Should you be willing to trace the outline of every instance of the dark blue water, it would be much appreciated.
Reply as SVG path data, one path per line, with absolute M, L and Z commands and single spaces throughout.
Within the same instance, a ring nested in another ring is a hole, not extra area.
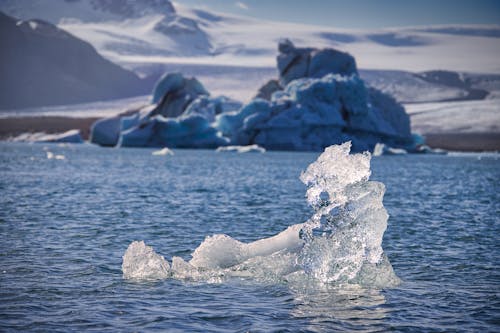
M 390 215 L 383 247 L 402 283 L 396 288 L 382 290 L 335 286 L 320 288 L 291 288 L 285 284 L 264 284 L 249 280 L 235 279 L 219 283 L 196 283 L 171 279 L 155 282 L 128 282 L 122 278 L 121 257 L 132 240 L 143 240 L 168 259 L 175 255 L 187 260 L 206 235 L 223 232 L 243 241 L 252 241 L 275 234 L 292 224 L 303 222 L 312 214 L 304 198 L 305 187 L 298 179 L 301 171 L 319 155 L 315 153 L 220 154 L 210 151 L 177 150 L 175 156 L 152 156 L 148 149 L 106 149 L 83 145 L 69 147 L 47 146 L 51 152 L 65 155 L 65 160 L 47 159 L 43 145 L 2 143 L 0 149 L 0 331 L 85 331 L 260 332 L 283 331 L 296 332 L 369 331 L 500 331 L 500 160 L 497 155 L 427 156 L 394 156 L 372 158 L 372 179 L 382 181 L 387 187 L 384 203 Z

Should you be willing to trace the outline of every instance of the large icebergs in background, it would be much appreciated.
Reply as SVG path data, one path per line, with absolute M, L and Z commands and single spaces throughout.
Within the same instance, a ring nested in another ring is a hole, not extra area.
M 330 145 L 352 141 L 353 151 L 372 151 L 378 142 L 391 147 L 411 149 L 412 141 L 409 118 L 403 107 L 390 96 L 372 88 L 367 88 L 358 74 L 354 58 L 348 54 L 331 49 L 296 48 L 289 40 L 283 40 L 279 45 L 278 67 L 280 74 L 279 81 L 271 81 L 259 91 L 259 95 L 270 99 L 256 98 L 243 107 L 238 103 L 223 97 L 211 97 L 200 82 L 194 78 L 186 78 L 178 73 L 167 74 L 158 82 L 153 92 L 152 105 L 130 116 L 105 119 L 94 124 L 90 141 L 103 145 L 113 145 L 137 147 L 152 147 L 213 148 L 229 145 L 246 146 L 256 144 L 269 150 L 311 150 L 318 151 Z
M 187 78 L 179 73 L 168 73 L 160 79 L 153 90 L 152 104 L 130 114 L 99 120 L 92 126 L 90 142 L 106 146 L 137 147 L 160 147 L 199 148 L 214 148 L 228 144 L 229 140 L 221 136 L 217 129 L 211 125 L 217 115 L 224 112 L 235 111 L 241 107 L 240 103 L 222 96 L 218 97 L 210 97 L 209 94 L 200 82 L 194 78 Z
M 355 62 L 350 55 L 333 50 L 297 49 L 288 41 L 283 41 L 279 48 L 281 53 L 278 57 L 278 66 L 280 70 L 280 83 L 289 82 L 283 90 L 276 90 L 276 84 L 267 84 L 261 90 L 262 96 L 266 94 L 268 88 L 274 90 L 269 101 L 257 98 L 235 113 L 222 114 L 218 116 L 215 126 L 236 145 L 257 144 L 267 149 L 294 150 L 320 150 L 327 146 L 351 140 L 353 144 L 353 151 L 373 150 L 377 143 L 382 142 L 390 146 L 401 147 L 411 146 L 412 141 L 409 118 L 402 106 L 389 96 L 371 88 L 367 88 L 357 73 Z

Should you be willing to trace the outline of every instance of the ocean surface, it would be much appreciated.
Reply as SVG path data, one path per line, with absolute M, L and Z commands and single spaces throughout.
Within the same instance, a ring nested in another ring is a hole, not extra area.
M 198 150 L 175 150 L 175 156 L 152 156 L 152 149 L 109 149 L 86 145 L 68 145 L 0 143 L 0 331 L 79 332 L 137 332 L 152 331 L 185 332 L 312 332 L 356 331 L 371 332 L 397 331 L 402 332 L 499 332 L 500 325 L 500 154 L 413 155 L 372 157 L 370 178 L 386 184 L 384 205 L 390 215 L 382 246 L 401 282 L 395 287 L 379 289 L 346 284 L 299 287 L 241 277 L 209 282 L 173 279 L 153 281 L 130 281 L 122 277 L 122 257 L 132 241 L 143 240 L 168 260 L 175 255 L 187 260 L 207 235 L 223 233 L 241 241 L 249 242 L 271 236 L 294 224 L 305 222 L 313 213 L 305 199 L 306 186 L 298 179 L 301 173 L 320 154 L 278 152 L 240 154 Z

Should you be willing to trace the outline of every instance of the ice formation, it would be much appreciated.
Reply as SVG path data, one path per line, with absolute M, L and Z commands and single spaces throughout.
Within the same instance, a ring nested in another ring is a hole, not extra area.
M 166 147 L 160 150 L 154 151 L 153 150 L 152 155 L 157 156 L 163 156 L 170 155 L 174 155 L 174 152 L 170 149 Z
M 300 178 L 308 187 L 306 198 L 315 211 L 311 218 L 304 223 L 292 225 L 282 232 L 272 237 L 261 239 L 251 243 L 244 243 L 223 234 L 208 236 L 192 254 L 191 260 L 187 262 L 178 257 L 173 257 L 171 266 L 160 256 L 142 242 L 133 242 L 127 249 L 123 258 L 123 275 L 126 279 L 149 278 L 173 278 L 204 281 L 221 281 L 233 277 L 247 278 L 262 281 L 272 282 L 338 284 L 350 283 L 374 287 L 385 287 L 395 285 L 399 281 L 382 249 L 382 238 L 387 226 L 388 215 L 382 203 L 385 187 L 381 182 L 369 181 L 371 155 L 367 153 L 350 155 L 351 142 L 329 147 L 303 172 Z
M 77 129 L 73 129 L 62 133 L 52 134 L 48 134 L 43 132 L 31 133 L 24 133 L 15 137 L 8 139 L 14 141 L 26 142 L 45 143 L 83 143 L 81 132 Z
M 129 246 L 126 253 L 124 254 L 123 259 L 122 271 L 124 276 L 129 279 L 138 279 L 142 280 L 147 279 L 163 279 L 170 276 L 170 267 L 167 261 L 161 256 L 155 253 L 152 247 L 148 246 L 142 241 L 134 241 Z
M 255 145 L 241 146 L 230 146 L 220 147 L 215 150 L 218 152 L 230 152 L 245 153 L 252 152 L 265 153 L 266 151 L 265 149 L 259 146 L 254 144 Z
M 405 149 L 397 148 L 393 148 L 386 145 L 382 143 L 377 143 L 374 148 L 373 152 L 373 156 L 390 155 L 404 155 L 408 153 Z
M 129 114 L 102 119 L 93 124 L 91 131 L 90 142 L 105 146 L 136 147 L 203 148 L 214 148 L 227 145 L 230 141 L 221 135 L 219 131 L 211 125 L 219 113 L 234 111 L 241 107 L 240 103 L 222 96 L 216 97 L 210 97 L 201 83 L 194 78 L 187 78 L 177 73 L 170 73 L 161 78 L 154 88 L 152 100 L 153 104 L 149 105 Z
M 60 154 L 54 154 L 53 152 L 47 151 L 46 152 L 47 159 L 64 160 L 66 159 L 64 155 Z
M 195 78 L 187 78 L 179 73 L 167 73 L 157 82 L 153 90 L 152 103 L 155 103 L 159 105 L 151 115 L 160 114 L 166 117 L 176 117 L 182 114 L 189 104 L 194 101 L 197 97 L 209 94 L 200 82 Z
M 280 83 L 285 86 L 292 81 L 297 79 L 309 77 L 314 78 L 320 78 L 328 74 L 333 73 L 339 74 L 345 76 L 349 76 L 354 74 L 358 75 L 355 59 L 349 54 L 333 49 L 297 48 L 288 38 L 280 41 L 278 46 L 279 54 L 277 60 L 278 69 L 280 74 Z
M 372 150 L 379 141 L 395 147 L 405 147 L 411 145 L 412 141 L 409 118 L 401 105 L 397 103 L 389 96 L 372 89 L 367 89 L 358 75 L 344 76 L 337 74 L 329 74 L 321 78 L 311 78 L 294 80 L 282 91 L 274 92 L 270 101 L 255 99 L 237 112 L 223 113 L 216 117 L 215 127 L 234 144 L 239 145 L 257 144 L 267 149 L 276 150 L 294 150 L 319 151 L 332 144 L 338 144 L 352 140 L 354 152 Z
M 389 96 L 366 86 L 358 74 L 354 58 L 350 55 L 333 49 L 296 48 L 289 40 L 279 43 L 278 67 L 281 79 L 268 82 L 257 94 L 266 99 L 256 98 L 245 106 L 224 97 L 211 97 L 200 82 L 193 78 L 187 78 L 178 73 L 170 73 L 160 79 L 153 92 L 152 105 L 144 112 L 138 112 L 131 116 L 105 119 L 95 123 L 92 129 L 91 142 L 103 145 L 145 147 L 215 148 L 228 145 L 245 146 L 256 144 L 267 150 L 293 150 L 320 151 L 329 145 L 352 141 L 354 152 L 372 151 L 377 143 L 383 143 L 395 148 L 406 148 L 412 145 L 409 118 L 402 106 Z

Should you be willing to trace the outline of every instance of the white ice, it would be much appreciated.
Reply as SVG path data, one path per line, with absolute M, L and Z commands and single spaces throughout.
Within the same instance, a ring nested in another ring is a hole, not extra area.
M 230 277 L 246 278 L 276 283 L 287 281 L 291 283 L 312 281 L 329 284 L 348 283 L 380 287 L 395 285 L 399 281 L 382 249 L 382 238 L 387 225 L 387 213 L 381 201 L 385 190 L 384 184 L 367 180 L 370 174 L 370 153 L 350 155 L 350 142 L 341 145 L 329 147 L 301 176 L 301 180 L 308 185 L 307 199 L 316 211 L 307 222 L 293 225 L 273 237 L 265 238 L 249 243 L 244 243 L 224 234 L 209 235 L 193 252 L 191 260 L 187 262 L 178 257 L 173 257 L 171 268 L 166 260 L 143 242 L 132 242 L 123 256 L 123 276 L 127 279 L 173 278 L 211 282 L 221 282 Z
M 174 152 L 170 149 L 166 147 L 160 150 L 154 151 L 153 150 L 152 155 L 157 156 L 163 156 L 170 155 L 174 155 Z
M 215 152 L 228 152 L 247 153 L 252 152 L 265 153 L 266 149 L 255 144 L 251 145 L 243 146 L 228 146 L 218 147 Z

